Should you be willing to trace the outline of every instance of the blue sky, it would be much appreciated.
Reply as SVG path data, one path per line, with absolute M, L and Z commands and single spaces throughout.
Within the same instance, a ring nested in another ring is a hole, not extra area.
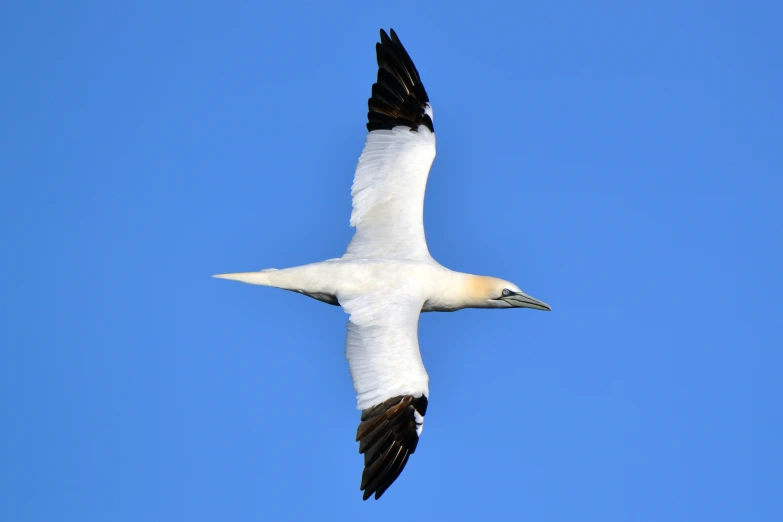
M 783 9 L 779 2 L 370 3 L 307 4 L 140 2 L 121 8 L 101 2 L 11 2 L 0 7 L 0 208 L 3 290 L 0 367 L 2 521 L 396 520 L 414 514 L 417 520 L 744 521 L 783 520 L 782 289 L 783 93 Z M 374 48 L 380 27 L 396 29 L 417 65 L 434 106 L 439 149 L 428 187 L 425 218 L 431 253 L 446 267 L 507 278 L 554 307 L 554 312 L 472 310 L 423 316 L 418 334 L 432 385 L 426 431 L 405 472 L 380 501 L 360 501 L 361 460 L 354 437 L 359 417 L 343 352 L 346 317 L 341 310 L 291 293 L 212 280 L 211 273 L 297 265 L 341 255 L 351 235 L 349 186 L 364 137 L 366 102 L 375 75 Z

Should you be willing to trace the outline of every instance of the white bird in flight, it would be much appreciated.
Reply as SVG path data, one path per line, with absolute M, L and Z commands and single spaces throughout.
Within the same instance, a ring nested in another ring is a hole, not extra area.
M 445 268 L 431 257 L 426 243 L 423 222 L 423 205 L 428 175 L 436 153 L 432 108 L 416 68 L 393 29 L 390 37 L 381 29 L 380 43 L 376 44 L 378 74 L 369 103 L 366 143 L 358 162 L 352 188 L 353 208 L 349 224 L 357 229 L 343 257 L 285 269 L 268 269 L 255 272 L 220 274 L 215 277 L 298 292 L 328 304 L 339 305 L 350 315 L 345 351 L 357 397 L 357 408 L 362 411 L 356 438 L 365 460 L 361 488 L 365 500 L 374 494 L 377 500 L 395 480 L 416 450 L 428 404 L 429 379 L 420 354 L 417 331 L 420 312 L 450 312 L 465 308 L 528 308 L 550 311 L 550 306 L 522 292 L 515 284 L 498 278 L 460 273 Z

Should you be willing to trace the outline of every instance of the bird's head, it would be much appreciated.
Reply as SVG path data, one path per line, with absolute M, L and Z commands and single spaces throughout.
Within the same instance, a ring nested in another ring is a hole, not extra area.
M 526 294 L 513 283 L 498 278 L 483 276 L 474 276 L 469 284 L 471 290 L 469 290 L 476 307 L 485 308 L 530 308 L 538 310 L 551 311 L 551 307 L 547 304 Z

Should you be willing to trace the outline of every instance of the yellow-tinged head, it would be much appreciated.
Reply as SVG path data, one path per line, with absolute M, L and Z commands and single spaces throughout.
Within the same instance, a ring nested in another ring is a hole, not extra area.
M 508 281 L 488 276 L 469 276 L 464 289 L 467 307 L 478 308 L 529 308 L 547 311 L 551 311 L 551 307 L 545 303 L 530 296 L 521 291 L 518 286 Z

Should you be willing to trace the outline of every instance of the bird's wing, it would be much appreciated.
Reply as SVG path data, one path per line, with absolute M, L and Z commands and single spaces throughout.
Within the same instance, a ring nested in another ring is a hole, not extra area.
M 428 174 L 436 153 L 431 107 L 415 66 L 393 30 L 390 37 L 381 29 L 381 43 L 377 43 L 378 78 L 372 89 L 372 96 L 368 101 L 369 108 L 366 143 L 358 163 L 352 188 L 353 208 L 350 224 L 357 229 L 345 253 L 345 257 L 429 258 L 423 224 L 423 204 Z
M 340 300 L 340 304 L 350 316 L 346 346 L 346 353 L 358 402 L 357 406 L 362 412 L 356 438 L 365 461 L 361 484 L 365 500 L 374 494 L 377 500 L 397 478 L 416 449 L 428 403 L 428 377 L 420 355 L 417 333 L 419 317 L 423 299 L 396 291 L 376 293 Z

